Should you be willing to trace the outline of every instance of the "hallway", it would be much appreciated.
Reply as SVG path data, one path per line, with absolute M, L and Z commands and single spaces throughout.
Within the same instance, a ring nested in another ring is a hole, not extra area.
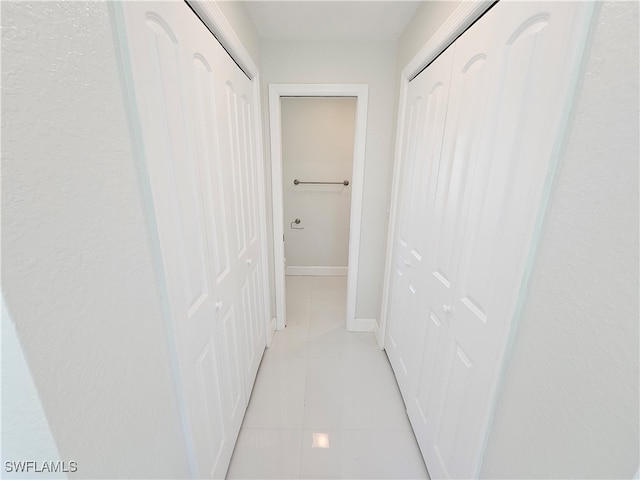
M 345 331 L 344 318 L 346 295 L 346 277 L 317 277 L 287 276 L 286 281 L 288 326 L 286 330 L 276 332 L 272 346 L 265 352 L 226 478 L 429 478 L 406 414 L 404 405 L 385 353 L 377 348 L 373 333 L 350 333 Z

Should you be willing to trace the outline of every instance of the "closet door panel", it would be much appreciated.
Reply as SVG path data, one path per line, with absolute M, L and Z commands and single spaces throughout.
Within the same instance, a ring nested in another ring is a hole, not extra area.
M 261 276 L 262 260 L 259 244 L 255 154 L 251 99 L 251 83 L 203 24 L 183 2 L 127 2 L 115 7 L 122 14 L 131 63 L 127 64 L 134 89 L 131 93 L 137 109 L 146 172 L 149 179 L 164 279 L 179 370 L 179 383 L 185 407 L 189 443 L 195 456 L 194 475 L 200 478 L 224 478 L 229 463 L 264 346 L 264 320 L 258 325 L 256 319 L 263 318 Z M 246 284 L 249 300 L 243 304 L 243 288 Z M 228 105 L 228 84 L 235 88 Z
M 394 256 L 394 273 L 388 335 L 387 352 L 394 369 L 402 393 L 407 403 L 416 374 L 423 338 L 417 338 L 416 331 L 422 330 L 429 318 L 425 313 L 425 273 L 428 269 L 426 262 L 429 216 L 434 198 L 435 184 L 438 169 L 449 89 L 453 53 L 453 48 L 442 55 L 426 70 L 409 83 L 407 106 L 407 133 L 404 138 L 402 188 Z
M 265 317 L 269 313 L 264 310 L 264 288 L 262 281 L 263 256 L 261 251 L 258 224 L 260 213 L 257 192 L 257 183 L 258 159 L 255 153 L 254 138 L 254 110 L 251 102 L 252 82 L 236 67 L 219 91 L 223 94 L 223 100 L 227 114 L 227 121 L 223 129 L 230 146 L 228 160 L 232 167 L 233 177 L 231 182 L 235 219 L 235 240 L 234 263 L 236 271 L 237 302 L 241 305 L 243 332 L 243 362 L 246 398 L 249 398 L 266 344 Z
M 241 337 L 243 332 L 236 296 L 236 278 L 232 255 L 233 241 L 233 208 L 227 209 L 232 203 L 230 184 L 232 170 L 224 163 L 229 147 L 223 136 L 212 132 L 219 132 L 226 122 L 224 106 L 216 100 L 216 84 L 233 73 L 233 66 L 224 61 L 225 54 L 216 48 L 207 50 L 201 47 L 207 44 L 208 32 L 198 32 L 199 51 L 189 51 L 187 56 L 190 60 L 190 106 L 195 115 L 190 130 L 196 150 L 196 157 L 199 161 L 199 179 L 207 196 L 204 203 L 204 218 L 207 228 L 211 275 L 216 293 L 216 351 L 219 359 L 221 371 L 220 375 L 225 387 L 223 394 L 227 430 L 230 434 L 230 450 L 241 424 L 248 398 L 245 394 Z
M 572 77 L 582 48 L 579 42 L 588 20 L 590 5 L 573 3 L 504 3 L 497 5 L 471 29 L 482 30 L 490 40 L 473 39 L 465 34 L 458 40 L 460 48 L 473 43 L 474 48 L 490 49 L 491 76 L 479 143 L 473 155 L 477 157 L 474 177 L 469 192 L 469 209 L 462 237 L 459 268 L 454 286 L 450 325 L 444 347 L 443 377 L 439 384 L 438 412 L 432 446 L 425 455 L 433 477 L 469 478 L 477 474 L 507 340 L 523 282 L 543 193 L 547 183 L 561 121 L 567 107 Z
M 411 278 L 407 263 L 410 250 L 408 228 L 411 212 L 407 195 L 414 174 L 419 125 L 422 121 L 423 111 L 423 99 L 418 90 L 417 82 L 409 86 L 409 93 L 407 119 L 407 135 L 405 135 L 405 149 L 403 157 L 404 165 L 404 172 L 401 188 L 402 192 L 397 229 L 398 234 L 395 242 L 393 267 L 394 269 L 391 293 L 390 323 L 388 331 L 387 354 L 394 369 L 401 390 L 404 396 L 406 390 L 405 385 L 408 374 L 408 370 L 406 358 L 406 344 L 408 324 L 407 320 L 409 287 Z
M 434 173 L 436 180 L 434 199 L 427 208 L 426 223 L 426 270 L 424 274 L 425 295 L 424 312 L 428 319 L 416 333 L 416 338 L 425 338 L 420 354 L 418 370 L 411 388 L 411 401 L 406 404 L 420 447 L 425 448 L 433 442 L 443 386 L 447 333 L 450 323 L 450 314 L 460 257 L 460 251 L 469 205 L 471 187 L 475 173 L 477 157 L 487 99 L 492 64 L 494 60 L 492 45 L 482 30 L 472 29 L 465 33 L 467 40 L 456 44 L 451 84 L 439 167 Z
M 150 179 L 165 276 L 177 349 L 191 437 L 196 458 L 197 475 L 208 476 L 215 472 L 223 473 L 224 457 L 230 449 L 227 431 L 227 412 L 225 404 L 225 386 L 217 346 L 218 340 L 215 321 L 215 305 L 218 300 L 209 266 L 211 262 L 205 213 L 206 185 L 200 181 L 200 166 L 190 128 L 195 123 L 189 95 L 191 51 L 185 44 L 185 36 L 181 24 L 163 4 L 126 4 L 125 11 L 130 37 L 132 66 L 138 87 L 136 91 L 148 170 Z

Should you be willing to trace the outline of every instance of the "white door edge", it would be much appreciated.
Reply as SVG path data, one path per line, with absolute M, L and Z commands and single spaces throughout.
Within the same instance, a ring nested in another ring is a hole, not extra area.
M 357 97 L 354 151 L 353 155 L 352 186 L 350 222 L 349 251 L 347 273 L 347 295 L 346 328 L 350 331 L 355 328 L 355 318 L 360 239 L 365 153 L 366 127 L 368 99 L 368 85 L 364 84 L 269 84 L 269 108 L 271 151 L 271 174 L 273 219 L 274 263 L 277 330 L 283 330 L 286 324 L 286 308 L 285 285 L 283 202 L 281 128 L 281 108 L 280 101 L 282 96 L 297 96 L 320 97 L 324 96 L 345 97 Z

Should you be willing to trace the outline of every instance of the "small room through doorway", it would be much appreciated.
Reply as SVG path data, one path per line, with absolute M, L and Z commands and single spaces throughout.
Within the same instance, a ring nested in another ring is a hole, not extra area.
M 367 122 L 368 84 L 269 84 L 269 109 L 273 219 L 274 272 L 276 305 L 276 329 L 283 330 L 287 324 L 287 288 L 295 279 L 304 277 L 326 283 L 334 279 L 344 292 L 340 316 L 342 329 L 348 331 L 372 331 L 370 323 L 356 319 L 356 299 L 359 269 L 360 236 Z
M 351 178 L 353 159 L 356 105 L 355 97 L 284 97 L 282 101 L 283 204 L 285 223 L 285 243 L 286 275 L 347 276 L 351 195 Z
M 319 335 L 328 334 L 335 329 L 345 330 L 346 301 L 349 249 L 352 179 L 357 101 L 356 97 L 292 97 L 281 97 L 282 173 L 284 229 L 285 284 L 288 310 L 295 309 L 298 300 L 310 297 L 315 290 L 317 300 L 327 302 L 332 314 L 329 318 L 315 319 L 312 325 Z M 294 327 L 298 315 L 289 315 L 289 327 Z

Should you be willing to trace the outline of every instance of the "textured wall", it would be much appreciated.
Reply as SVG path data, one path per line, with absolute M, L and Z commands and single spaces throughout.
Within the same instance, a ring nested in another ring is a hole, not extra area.
M 393 110 L 395 89 L 396 41 L 362 42 L 335 41 L 329 42 L 286 42 L 265 40 L 262 45 L 263 79 L 263 107 L 265 114 L 268 110 L 267 84 L 272 83 L 360 83 L 369 85 L 369 96 L 361 234 L 356 313 L 357 318 L 378 318 L 383 277 L 388 217 L 387 207 L 391 181 L 391 165 L 393 160 L 392 137 L 394 118 Z M 266 155 L 266 165 L 270 166 L 270 157 Z M 265 121 L 265 133 L 269 124 Z
M 638 2 L 611 2 L 602 6 L 581 86 L 547 214 L 531 279 L 530 290 L 520 321 L 486 453 L 482 475 L 487 478 L 631 478 L 639 465 L 638 398 L 639 315 L 638 290 L 638 204 L 639 196 L 638 103 L 638 32 Z
M 177 478 L 189 475 L 186 450 L 169 363 L 163 322 L 121 89 L 107 4 L 92 2 L 2 2 L 2 288 L 46 415 L 63 460 L 78 462 L 77 477 Z

